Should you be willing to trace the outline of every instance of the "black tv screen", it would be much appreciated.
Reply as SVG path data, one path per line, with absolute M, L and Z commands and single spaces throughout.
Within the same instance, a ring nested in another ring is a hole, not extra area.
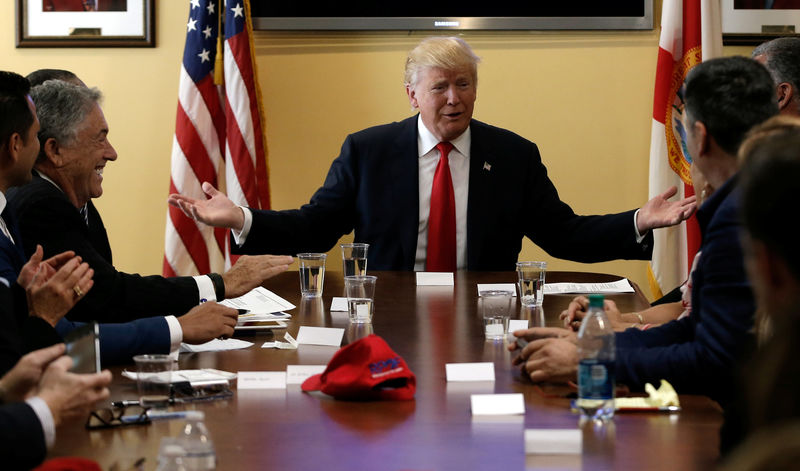
M 402 2 L 353 1 L 343 2 L 277 2 L 273 0 L 252 0 L 251 6 L 254 28 L 262 30 L 513 30 L 582 29 L 590 30 L 603 29 L 653 29 L 653 0 L 621 0 L 610 2 L 561 2 L 513 1 L 463 2 L 445 1 L 416 4 L 406 4 Z

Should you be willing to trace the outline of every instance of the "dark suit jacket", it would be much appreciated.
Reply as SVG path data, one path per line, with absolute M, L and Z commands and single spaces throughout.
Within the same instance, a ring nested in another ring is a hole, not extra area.
M 735 189 L 736 181 L 733 177 L 713 194 L 698 211 L 697 217 L 703 236 L 701 248 L 702 254 L 693 273 L 692 312 L 690 316 L 644 331 L 629 329 L 616 335 L 617 347 L 617 380 L 639 390 L 648 382 L 657 387 L 660 379 L 667 379 L 681 394 L 704 394 L 724 404 L 729 401 L 734 390 L 737 366 L 751 349 L 754 340 L 751 331 L 754 323 L 755 301 L 745 270 L 739 236 L 738 193 Z
M 332 164 L 324 184 L 313 196 L 309 203 L 297 210 L 273 211 L 253 211 L 253 224 L 245 244 L 237 250 L 243 253 L 267 253 L 290 254 L 307 251 L 327 251 L 344 235 L 355 229 L 355 241 L 369 243 L 369 268 L 377 270 L 414 270 L 419 219 L 417 116 L 401 121 L 364 130 L 346 137 L 339 156 Z M 543 165 L 536 145 L 511 132 L 473 120 L 471 124 L 471 145 L 467 229 L 467 268 L 471 270 L 512 270 L 521 249 L 522 238 L 526 236 L 553 256 L 583 262 L 594 262 L 615 259 L 650 259 L 652 235 L 648 235 L 641 245 L 635 242 L 633 211 L 605 216 L 577 216 L 568 205 L 562 202 Z
M 64 335 L 83 324 L 65 319 L 61 319 L 54 328 L 42 319 L 29 316 L 25 292 L 15 283 L 25 260 L 20 248 L 0 233 L 0 276 L 10 283 L 10 289 L 0 283 L 0 374 L 5 373 L 27 352 L 61 342 Z M 101 365 L 107 366 L 131 361 L 132 356 L 143 353 L 168 353 L 170 348 L 170 338 L 168 325 L 164 317 L 151 317 L 120 324 L 100 324 L 100 345 Z M 16 226 L 13 210 L 9 208 L 2 215 L 16 243 L 22 240 Z
M 0 405 L 0 455 L 2 459 L 2 468 L 9 470 L 27 470 L 31 469 L 43 461 L 46 451 L 45 438 L 41 423 L 32 408 L 24 402 Z
M 71 320 L 109 322 L 122 322 L 142 317 L 168 315 L 182 315 L 199 303 L 199 296 L 196 282 L 190 277 L 165 278 L 157 275 L 143 277 L 137 274 L 129 274 L 117 271 L 113 265 L 110 246 L 102 220 L 90 201 L 88 205 L 88 227 L 80 213 L 59 189 L 36 174 L 31 182 L 8 192 L 9 205 L 16 213 L 26 255 L 31 255 L 39 243 L 44 247 L 45 258 L 72 249 L 95 270 L 93 288 L 75 307 L 68 316 Z
M 60 342 L 61 338 L 47 322 L 39 318 L 29 316 L 27 310 L 27 299 L 24 291 L 16 282 L 19 273 L 26 260 L 24 254 L 21 249 L 0 233 L 0 276 L 8 282 L 9 288 L 4 284 L 0 284 L 0 376 L 11 369 L 23 354 L 36 349 L 41 348 Z M 3 211 L 2 216 L 15 242 L 21 240 L 13 212 L 9 207 Z

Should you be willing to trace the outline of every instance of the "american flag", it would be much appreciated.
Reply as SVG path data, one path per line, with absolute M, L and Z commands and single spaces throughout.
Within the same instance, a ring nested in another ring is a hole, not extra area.
M 651 198 L 661 193 L 671 186 L 678 187 L 677 199 L 694 194 L 689 173 L 691 158 L 684 151 L 685 132 L 682 126 L 683 100 L 682 85 L 690 70 L 702 61 L 721 56 L 722 44 L 720 5 L 718 0 L 664 0 L 662 7 L 661 29 L 658 53 L 651 134 L 649 192 Z M 654 232 L 654 246 L 652 259 L 648 272 L 651 290 L 655 299 L 687 280 L 692 262 L 699 247 L 700 236 L 695 217 L 689 220 L 674 227 L 659 229 Z
M 259 89 L 256 76 L 249 0 L 191 0 L 186 40 L 181 68 L 177 115 L 171 162 L 170 193 L 178 193 L 195 198 L 206 198 L 200 186 L 205 180 L 226 193 L 235 204 L 255 208 L 268 209 L 270 204 L 266 157 Z M 193 275 L 221 271 L 231 265 L 227 230 L 209 227 L 185 217 L 177 208 L 169 206 L 167 217 L 163 276 Z M 215 74 L 220 83 L 224 72 L 224 86 L 215 84 Z

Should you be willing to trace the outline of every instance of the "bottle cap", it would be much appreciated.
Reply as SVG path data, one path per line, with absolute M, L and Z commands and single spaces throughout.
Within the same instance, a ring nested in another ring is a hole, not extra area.
M 602 294 L 591 294 L 588 296 L 589 300 L 589 307 L 594 307 L 601 308 L 602 310 L 604 303 L 604 295 Z

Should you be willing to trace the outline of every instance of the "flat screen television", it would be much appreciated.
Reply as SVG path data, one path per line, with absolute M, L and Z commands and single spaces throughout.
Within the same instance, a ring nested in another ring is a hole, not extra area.
M 416 31 L 455 30 L 546 30 L 571 29 L 578 30 L 653 29 L 653 0 L 617 0 L 609 2 L 580 0 L 576 2 L 566 1 L 553 2 L 500 0 L 470 2 L 445 0 L 426 4 L 407 4 L 396 1 L 369 1 L 357 0 L 341 2 L 309 2 L 262 0 L 251 0 L 251 8 L 254 28 L 261 30 L 309 30 L 327 31 L 338 30 L 361 31 L 401 30 Z

